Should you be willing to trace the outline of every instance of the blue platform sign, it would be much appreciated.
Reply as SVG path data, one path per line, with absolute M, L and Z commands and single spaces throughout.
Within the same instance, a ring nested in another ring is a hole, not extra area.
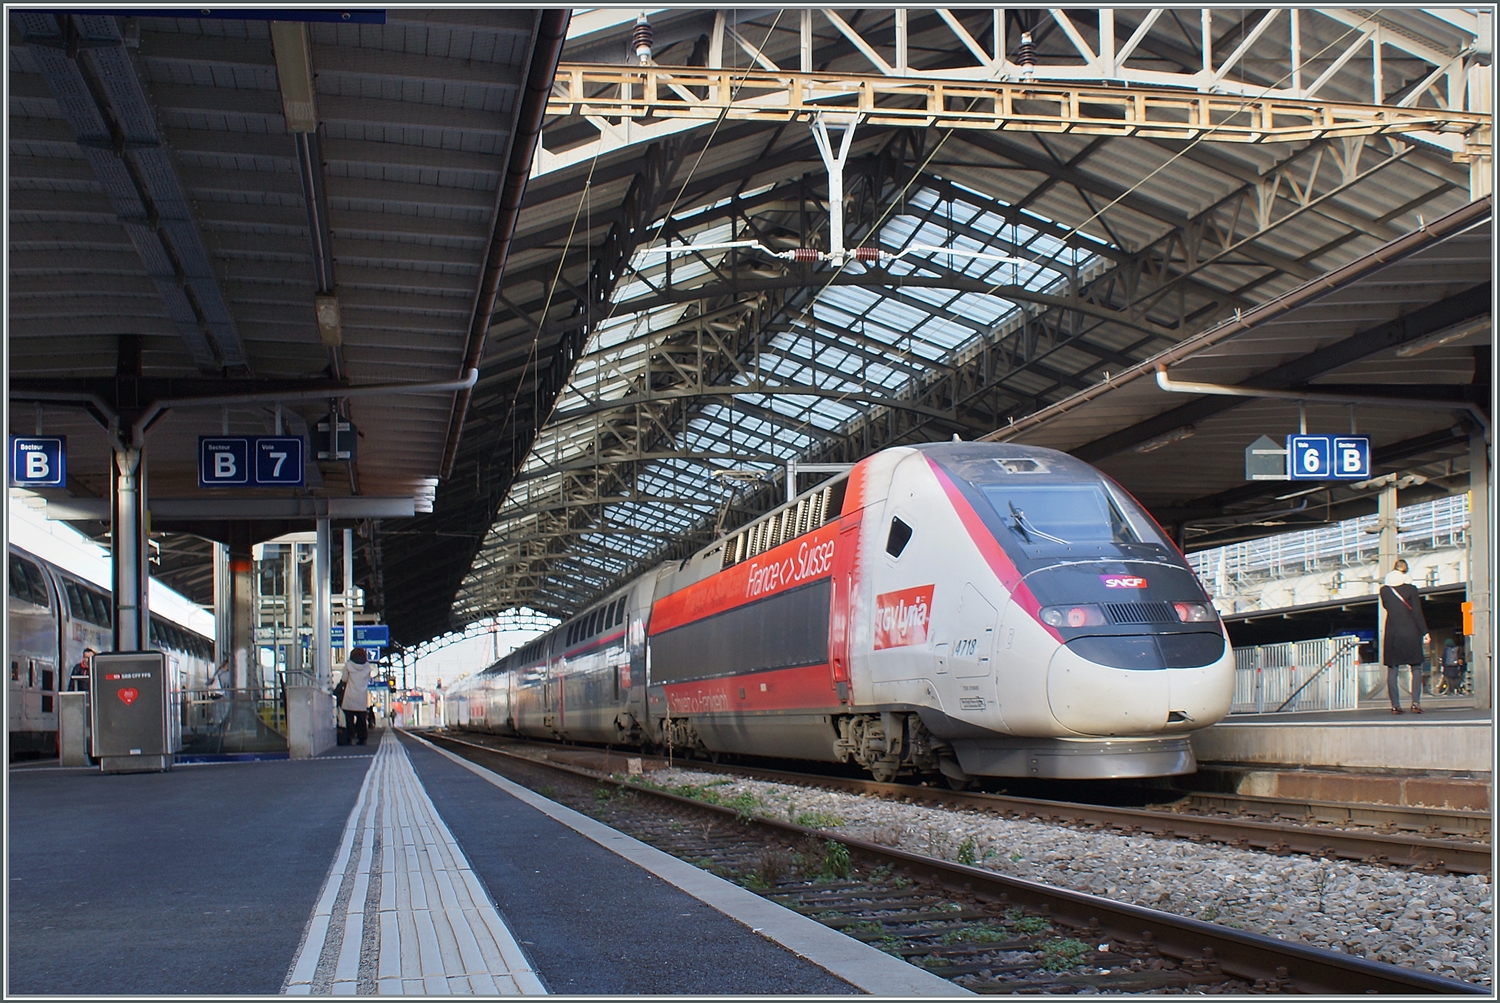
M 1338 436 L 1333 438 L 1332 453 L 1333 477 L 1337 479 L 1358 480 L 1370 479 L 1371 473 L 1371 454 L 1370 439 L 1365 436 Z
M 1332 443 L 1329 436 L 1322 435 L 1288 435 L 1287 439 L 1289 480 L 1332 480 Z
M 253 440 L 254 464 L 254 484 L 261 486 L 288 486 L 299 487 L 304 485 L 303 442 L 302 437 L 257 437 Z
M 304 441 L 299 437 L 199 436 L 199 487 L 299 487 L 304 485 Z
M 388 646 L 390 642 L 389 631 L 389 626 L 384 624 L 356 624 L 354 628 L 355 646 L 360 647 L 381 647 Z M 342 646 L 344 634 L 344 628 L 340 625 L 334 625 L 331 629 L 331 641 L 338 646 Z
M 29 436 L 11 436 L 10 467 L 11 485 L 19 487 L 63 487 L 66 482 L 66 437 Z
M 250 484 L 250 440 L 246 437 L 221 436 L 215 437 L 199 436 L 199 487 L 246 486 Z

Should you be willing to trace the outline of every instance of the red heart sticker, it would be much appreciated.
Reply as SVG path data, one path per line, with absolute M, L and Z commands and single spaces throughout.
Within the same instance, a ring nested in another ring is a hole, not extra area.
M 139 689 L 132 687 L 125 687 L 117 691 L 118 696 L 127 706 L 132 704 L 139 697 Z

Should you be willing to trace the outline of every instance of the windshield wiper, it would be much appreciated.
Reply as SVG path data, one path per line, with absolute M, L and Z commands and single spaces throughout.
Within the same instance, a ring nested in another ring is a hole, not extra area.
M 1026 528 L 1024 520 L 1024 514 L 1016 508 L 1013 502 L 1007 501 L 1011 513 L 1013 529 L 1024 538 L 1026 542 L 1031 543 L 1031 538 Z
M 1006 500 L 1012 516 L 1013 526 L 1023 537 L 1027 543 L 1032 542 L 1031 537 L 1032 532 L 1045 539 L 1060 545 L 1070 545 L 1068 541 L 1045 532 L 1041 530 L 1027 520 L 1023 511 L 1016 508 L 1013 501 Z

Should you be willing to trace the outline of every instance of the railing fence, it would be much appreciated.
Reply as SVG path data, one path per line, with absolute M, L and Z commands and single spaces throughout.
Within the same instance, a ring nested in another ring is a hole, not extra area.
M 1234 694 L 1230 710 L 1232 714 L 1251 713 L 1348 710 L 1357 709 L 1359 694 L 1358 658 L 1359 638 L 1354 636 L 1338 637 L 1234 648 L 1236 667 Z

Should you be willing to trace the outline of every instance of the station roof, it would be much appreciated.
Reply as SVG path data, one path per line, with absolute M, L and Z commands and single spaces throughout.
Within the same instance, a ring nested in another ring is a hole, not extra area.
M 497 319 L 494 359 L 538 374 L 533 394 L 513 402 L 500 440 L 528 444 L 453 608 L 459 622 L 520 605 L 565 616 L 658 562 L 683 556 L 783 499 L 786 460 L 850 462 L 888 444 L 986 435 L 1354 260 L 1469 203 L 1469 171 L 1433 133 L 1258 143 L 1114 135 L 1066 128 L 1051 132 L 927 127 L 864 121 L 856 127 L 844 177 L 847 243 L 896 254 L 917 244 L 980 251 L 1021 261 L 912 252 L 897 260 L 803 264 L 744 247 L 665 255 L 662 246 L 757 241 L 769 249 L 828 248 L 828 174 L 806 118 L 764 122 L 734 115 L 687 123 L 664 117 L 625 122 L 561 100 L 595 65 L 634 62 L 633 21 L 603 9 L 576 17 L 509 262 L 505 289 L 513 314 Z M 729 86 L 760 86 L 774 105 L 773 76 L 798 66 L 803 38 L 817 74 L 890 76 L 902 56 L 906 78 L 1019 79 L 1019 35 L 1029 28 L 1037 54 L 1029 75 L 1059 86 L 1100 75 L 1077 43 L 1098 57 L 1101 20 L 1096 12 L 990 11 L 703 11 L 650 11 L 656 66 L 736 68 Z M 1360 103 L 1373 93 L 1369 60 L 1338 59 L 1375 24 L 1410 44 L 1383 47 L 1383 101 L 1435 108 L 1426 80 L 1460 54 L 1472 23 L 1409 10 L 1381 15 L 1300 11 L 1301 90 L 1292 87 L 1287 23 L 1258 11 L 1214 12 L 1209 25 L 1220 90 L 1247 98 L 1297 94 Z M 1142 87 L 1202 85 L 1200 12 L 1113 11 L 1116 39 L 1141 38 L 1115 79 Z M 891 44 L 903 16 L 907 43 L 899 55 Z
M 1182 527 L 1181 538 L 1194 549 L 1362 515 L 1375 506 L 1376 486 L 1366 482 L 1245 481 L 1245 450 L 1263 434 L 1278 443 L 1297 432 L 1365 435 L 1371 439 L 1371 480 L 1396 472 L 1417 475 L 1403 504 L 1431 493 L 1468 490 L 1470 434 L 1485 435 L 1491 401 L 1493 266 L 1492 199 L 1486 196 L 1322 277 L 1183 341 L 984 438 L 1057 448 L 1094 463 L 1129 489 L 1161 522 Z M 1169 392 L 1156 377 L 1161 370 L 1170 382 L 1227 386 L 1281 395 L 1274 398 Z
M 12 10 L 9 14 L 9 239 L 8 363 L 12 432 L 68 435 L 68 490 L 50 491 L 52 508 L 103 516 L 110 493 L 110 448 L 98 423 L 117 413 L 127 428 L 151 401 L 174 400 L 146 436 L 153 528 L 164 551 L 158 573 L 203 602 L 211 595 L 212 567 L 201 537 L 275 536 L 317 513 L 356 518 L 361 530 L 360 574 L 378 600 L 385 538 L 374 520 L 429 509 L 439 477 L 474 461 L 455 432 L 464 415 L 454 390 L 362 396 L 351 387 L 456 383 L 473 363 L 486 324 L 476 323 L 487 267 L 515 222 L 502 211 L 507 163 L 520 131 L 524 174 L 526 87 L 534 59 L 546 88 L 567 12 L 509 8 L 183 12 L 178 17 Z M 198 435 L 269 435 L 278 429 L 308 439 L 304 490 L 199 491 L 196 459 Z M 353 462 L 318 462 L 315 428 L 335 407 L 360 433 Z M 229 503 L 243 516 L 234 522 L 209 517 Z M 446 541 L 430 536 L 427 547 L 447 553 Z M 93 416 L 75 405 L 94 399 Z
M 517 606 L 566 616 L 654 563 L 682 556 L 781 500 L 785 461 L 851 462 L 889 444 L 986 435 L 1152 358 L 1469 204 L 1471 156 L 1488 120 L 1467 110 L 1466 75 L 1481 66 L 1482 15 L 1458 9 L 1341 10 L 651 10 L 648 40 L 630 9 L 578 11 L 563 44 L 563 11 L 467 9 L 312 14 L 291 29 L 237 16 L 10 15 L 10 431 L 31 433 L 37 420 L 16 392 L 99 395 L 124 414 L 138 398 L 195 396 L 234 387 L 315 392 L 282 408 L 289 432 L 312 431 L 334 398 L 363 434 L 354 463 L 309 463 L 307 498 L 407 499 L 430 515 L 360 519 L 362 581 L 407 644 Z M 845 244 L 886 251 L 884 259 L 790 261 L 767 252 L 829 249 L 829 176 L 805 115 L 775 112 L 792 81 L 834 80 L 832 140 L 850 94 L 968 82 L 984 93 L 960 100 L 965 115 L 1014 99 L 1029 128 L 914 121 L 904 95 L 856 124 L 844 174 Z M 193 449 L 198 433 L 268 434 L 275 418 L 266 400 L 231 407 L 175 408 L 150 432 L 152 495 L 195 499 Z M 625 118 L 586 103 L 644 96 L 645 83 L 592 84 L 570 105 L 571 81 L 639 62 L 638 42 L 650 45 L 649 68 L 701 74 L 659 90 L 683 106 Z M 108 497 L 106 449 L 91 419 L 50 401 L 40 421 L 71 438 L 73 505 Z M 109 171 L 132 164 L 136 193 L 188 208 L 186 227 L 141 227 Z M 360 383 L 454 381 L 478 366 L 473 391 L 364 397 L 336 393 Z M 1108 122 L 1122 87 L 1175 109 L 1154 131 Z M 1273 137 L 1234 130 L 1278 99 L 1314 125 Z M 1043 93 L 1075 102 L 1067 123 L 1024 103 Z M 204 577 L 199 555 L 176 537 L 182 574 Z M 337 302 L 338 336 L 314 314 L 320 294 Z M 515 162 L 533 124 L 542 136 L 528 172 Z M 668 256 L 663 245 L 758 242 Z M 1449 366 L 1432 379 L 1448 383 L 1461 367 L 1445 349 L 1425 356 Z M 211 535 L 213 528 L 186 520 L 161 525 Z M 711 80 L 729 87 L 716 114 Z

